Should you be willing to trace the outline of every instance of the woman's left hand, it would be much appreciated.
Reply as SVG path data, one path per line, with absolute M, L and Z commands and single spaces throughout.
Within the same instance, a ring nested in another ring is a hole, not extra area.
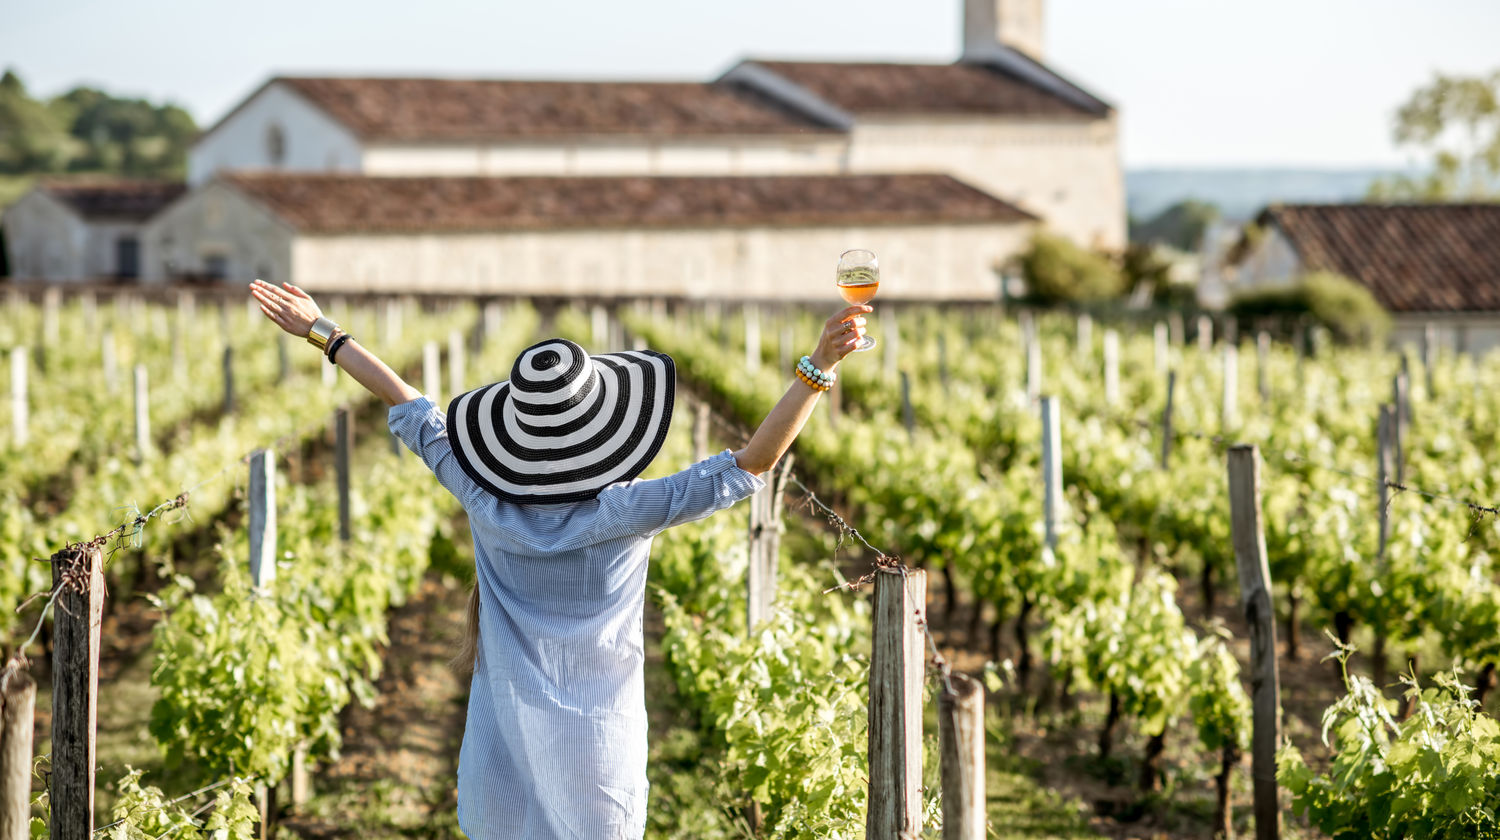
M 855 345 L 865 334 L 865 314 L 873 312 L 873 307 L 868 305 L 854 305 L 836 313 L 827 320 L 824 331 L 820 337 L 817 347 L 811 355 L 811 360 L 814 366 L 824 371 L 830 371 L 845 357 L 853 351 Z
M 289 283 L 282 283 L 283 289 L 256 279 L 250 286 L 250 292 L 260 304 L 261 311 L 274 323 L 290 334 L 304 339 L 309 335 L 312 324 L 322 316 L 321 310 L 309 295 L 300 288 Z

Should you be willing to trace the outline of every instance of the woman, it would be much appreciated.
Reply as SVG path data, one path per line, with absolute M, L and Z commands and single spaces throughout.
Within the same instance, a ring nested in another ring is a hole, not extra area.
M 639 840 L 644 832 L 647 783 L 642 628 L 646 567 L 652 536 L 669 527 L 704 517 L 754 493 L 803 427 L 822 391 L 833 385 L 833 370 L 864 334 L 866 306 L 851 306 L 828 319 L 815 351 L 743 449 L 717 454 L 669 477 L 645 482 L 635 478 L 659 452 L 671 420 L 675 372 L 670 356 L 646 351 L 591 356 L 566 340 L 549 339 L 522 352 L 507 379 L 456 397 L 444 412 L 324 317 L 310 296 L 290 283 L 280 288 L 256 281 L 250 289 L 268 318 L 292 335 L 306 337 L 363 386 L 388 404 L 388 426 L 424 461 L 467 511 L 474 542 L 477 579 L 462 662 L 474 668 L 458 776 L 458 818 L 464 832 L 478 840 Z

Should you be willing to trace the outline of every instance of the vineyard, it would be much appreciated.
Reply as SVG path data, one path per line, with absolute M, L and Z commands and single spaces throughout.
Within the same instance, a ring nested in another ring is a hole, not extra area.
M 1500 360 L 1447 355 L 1430 343 L 1398 352 L 1334 346 L 1322 334 L 1216 336 L 1214 322 L 1105 321 L 980 307 L 881 306 L 870 326 L 881 347 L 852 357 L 791 452 L 754 500 L 655 538 L 648 591 L 648 706 L 653 714 L 649 837 L 1500 837 L 1500 731 L 1489 711 L 1500 658 Z M 12 398 L 0 451 L 0 603 L 7 603 L 0 825 L 23 813 L 33 836 L 214 837 L 458 836 L 451 813 L 458 738 L 466 686 L 445 669 L 452 649 L 429 638 L 459 624 L 474 561 L 461 508 L 386 431 L 384 406 L 237 299 L 202 294 L 149 303 L 134 297 L 12 296 L 0 320 L 1 386 Z M 648 347 L 674 356 L 679 378 L 676 424 L 648 476 L 666 475 L 725 447 L 738 447 L 787 387 L 826 312 L 654 302 L 613 308 L 395 299 L 319 301 L 397 371 L 439 400 L 499 378 L 537 336 L 565 335 L 594 350 Z

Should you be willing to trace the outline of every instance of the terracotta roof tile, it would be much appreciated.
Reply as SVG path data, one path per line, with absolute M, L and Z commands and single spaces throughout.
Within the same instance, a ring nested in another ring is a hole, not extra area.
M 943 64 L 758 61 L 753 62 L 775 73 L 845 111 L 855 114 L 996 114 L 1034 116 L 1095 115 L 1109 108 L 1101 102 L 1096 110 L 1087 109 L 990 65 L 961 63 Z
M 71 207 L 86 219 L 144 221 L 183 194 L 187 187 L 181 182 L 147 180 L 86 178 L 82 179 L 46 179 L 38 186 L 53 197 Z
M 870 224 L 1029 221 L 1034 216 L 944 174 L 736 177 L 382 177 L 238 173 L 221 178 L 304 233 L 503 231 L 583 228 Z
M 723 87 L 704 83 L 468 80 L 417 78 L 319 78 L 285 77 L 278 80 L 308 98 L 364 139 L 392 141 L 442 141 L 617 134 L 656 136 L 691 136 L 736 134 L 785 134 L 831 130 L 790 111 Z
M 1272 205 L 1259 217 L 1262 227 L 1273 222 L 1287 237 L 1308 270 L 1330 270 L 1351 278 L 1367 286 L 1386 309 L 1395 312 L 1439 312 L 1500 311 L 1500 204 L 1345 204 L 1341 205 Z

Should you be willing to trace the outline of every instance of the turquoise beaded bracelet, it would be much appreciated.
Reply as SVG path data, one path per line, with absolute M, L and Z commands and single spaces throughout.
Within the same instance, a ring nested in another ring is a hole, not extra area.
M 826 372 L 814 366 L 809 356 L 805 355 L 798 361 L 798 369 L 804 374 L 826 388 L 831 388 L 837 380 L 837 375 L 830 371 Z

